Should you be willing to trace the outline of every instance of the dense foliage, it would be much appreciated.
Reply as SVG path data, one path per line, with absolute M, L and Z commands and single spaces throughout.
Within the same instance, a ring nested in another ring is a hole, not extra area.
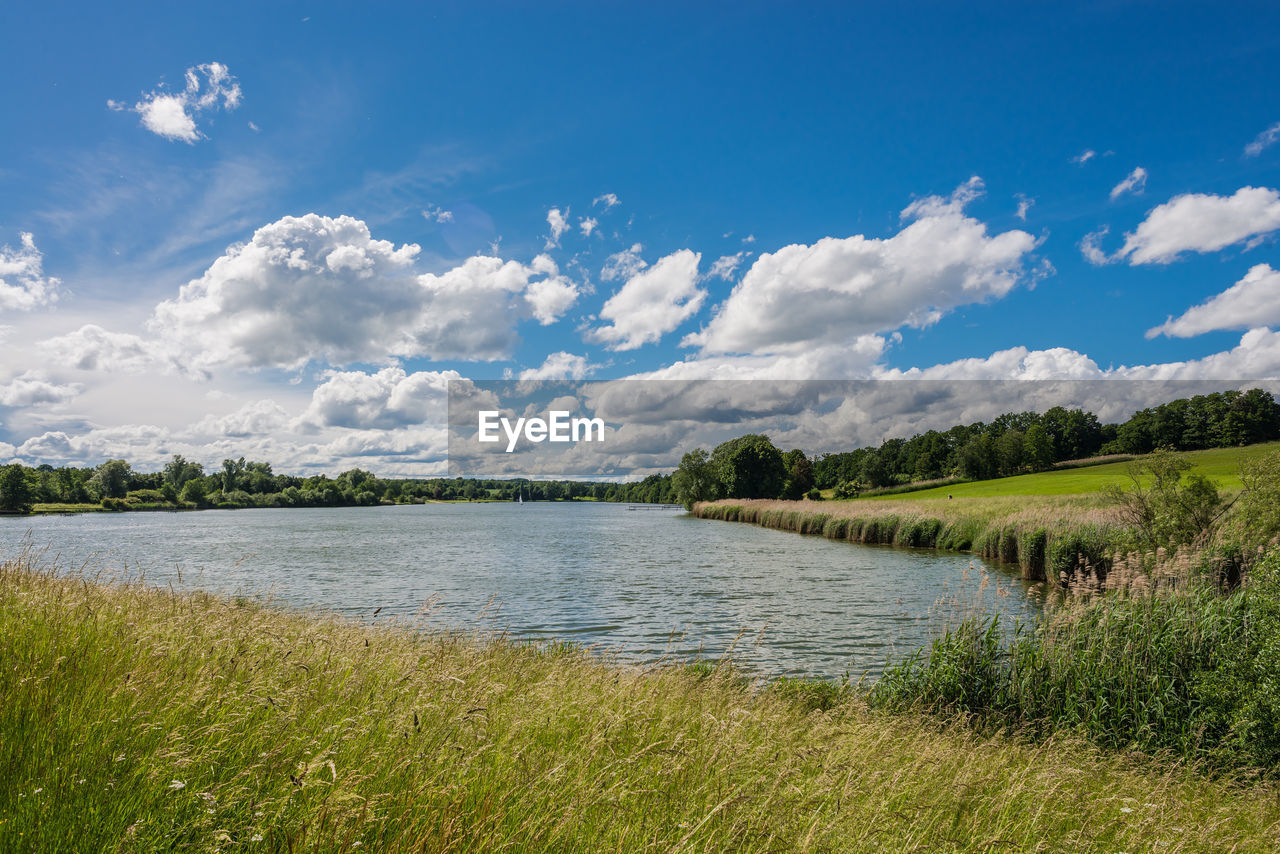
M 978 480 L 1048 469 L 1056 464 L 1103 454 L 1144 454 L 1160 448 L 1179 451 L 1231 447 L 1280 439 L 1280 406 L 1266 390 L 1254 389 L 1245 392 L 1229 391 L 1181 399 L 1137 412 L 1128 420 L 1118 425 L 1101 424 L 1096 416 L 1079 409 L 1052 408 L 1041 414 L 1030 412 L 1003 414 L 989 423 L 978 422 L 941 431 L 932 430 L 907 439 L 891 438 L 877 447 L 823 455 L 812 465 L 818 488 L 838 488 L 846 498 L 863 490 L 947 478 Z
M 57 468 L 47 465 L 30 468 L 15 464 L 0 469 L 0 510 L 23 512 L 37 503 L 65 505 L 101 504 L 104 508 L 124 510 L 144 506 L 190 506 L 218 508 L 360 506 L 388 503 L 420 503 L 425 501 L 524 500 L 586 500 L 666 503 L 672 501 L 670 478 L 656 475 L 634 483 L 443 478 L 421 479 L 387 479 L 356 468 L 332 478 L 322 474 L 309 477 L 275 474 L 270 463 L 227 459 L 216 472 L 206 473 L 203 466 L 177 455 L 159 472 L 137 472 L 124 460 L 109 460 L 94 468 Z
M 1003 631 L 996 618 L 969 618 L 934 642 L 931 647 L 889 670 L 873 690 L 873 701 L 891 708 L 916 708 L 967 715 L 1031 734 L 1074 729 L 1106 747 L 1172 753 L 1221 767 L 1238 766 L 1280 770 L 1280 550 L 1274 550 L 1253 567 L 1241 587 L 1226 593 L 1197 574 L 1175 573 L 1162 584 L 1143 571 L 1126 580 L 1113 576 L 1101 590 L 1072 593 L 1035 625 Z

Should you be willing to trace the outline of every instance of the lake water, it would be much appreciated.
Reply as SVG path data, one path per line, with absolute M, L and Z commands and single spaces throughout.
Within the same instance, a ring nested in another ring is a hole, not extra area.
M 143 575 L 148 583 L 272 598 L 296 606 L 315 606 L 360 619 L 415 616 L 428 603 L 430 625 L 575 641 L 637 661 L 728 654 L 742 666 L 762 675 L 854 676 L 877 673 L 889 659 L 918 648 L 951 613 L 976 608 L 1027 618 L 1037 608 L 1031 587 L 1008 568 L 986 565 L 974 556 L 851 544 L 737 523 L 696 519 L 680 511 L 592 503 L 436 504 L 391 507 L 136 513 L 0 518 L 0 555 L 15 555 L 28 539 L 64 570 Z

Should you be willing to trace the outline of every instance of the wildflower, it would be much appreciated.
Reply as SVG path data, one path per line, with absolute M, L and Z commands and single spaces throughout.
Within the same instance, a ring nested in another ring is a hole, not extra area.
M 1129 807 L 1121 807 L 1119 812 L 1128 814 L 1133 812 L 1133 809 Z
M 184 788 L 186 784 L 184 782 L 174 779 L 169 785 L 170 790 L 180 790 Z
M 249 841 L 254 842 L 259 842 L 263 840 L 263 836 L 260 834 L 254 834 Z
M 36 788 L 33 793 L 33 795 L 37 795 L 41 793 L 43 790 L 42 786 L 41 788 Z

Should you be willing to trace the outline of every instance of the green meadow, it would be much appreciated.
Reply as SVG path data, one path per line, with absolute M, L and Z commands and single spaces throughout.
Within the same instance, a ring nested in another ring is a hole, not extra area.
M 1245 776 L 1207 776 L 1190 766 L 1104 751 L 1067 736 L 1052 735 L 1034 744 L 932 715 L 876 711 L 851 690 L 825 685 L 752 682 L 724 666 L 629 666 L 565 646 L 528 646 L 502 638 L 413 631 L 409 626 L 372 626 L 245 601 L 53 575 L 20 560 L 0 564 L 0 851 L 411 851 L 704 852 L 1063 851 L 1272 852 L 1280 845 L 1280 791 Z
M 974 482 L 960 483 L 889 495 L 871 496 L 852 500 L 904 500 L 909 501 L 954 498 L 986 498 L 1012 496 L 1047 496 L 1095 494 L 1110 485 L 1125 487 L 1131 481 L 1128 474 L 1131 460 L 1061 468 L 1050 471 Z M 1192 464 L 1191 473 L 1210 477 L 1223 491 L 1237 491 L 1241 488 L 1240 469 L 1243 463 L 1261 458 L 1280 449 L 1280 443 L 1267 443 L 1237 448 L 1215 449 L 1178 453 L 1180 457 Z

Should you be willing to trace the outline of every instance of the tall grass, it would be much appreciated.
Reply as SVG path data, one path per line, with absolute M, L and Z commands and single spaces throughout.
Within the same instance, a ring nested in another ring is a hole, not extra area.
M 856 542 L 975 552 L 983 557 L 1018 565 L 1024 577 L 1037 580 L 1075 574 L 1081 565 L 1089 565 L 1105 572 L 1115 548 L 1129 537 L 1129 531 L 1120 521 L 1114 509 L 1102 506 L 1096 499 L 971 499 L 966 501 L 900 502 L 867 502 L 815 505 L 805 502 L 757 500 L 728 500 L 696 504 L 692 513 L 702 518 L 744 522 L 785 530 Z
M 912 715 L 881 715 L 839 690 L 750 684 L 723 667 L 627 667 L 561 645 L 530 647 L 499 637 L 481 639 L 276 610 L 250 602 L 60 576 L 16 560 L 0 565 L 0 845 L 2 851 L 947 851 L 1048 850 L 1274 851 L 1280 843 L 1280 799 L 1272 786 L 1211 780 L 1177 767 L 1134 767 L 1075 742 L 1052 738 L 1037 747 Z
M 1037 624 L 1003 628 L 995 618 L 972 617 L 936 639 L 930 648 L 889 669 L 871 692 L 871 701 L 883 707 L 962 714 L 1035 736 L 1062 731 L 1076 732 L 1105 747 L 1169 754 L 1215 768 L 1251 768 L 1274 777 L 1280 766 L 1280 550 L 1274 550 L 1255 565 L 1240 588 L 1223 591 L 1188 554 L 1138 556 L 1118 562 L 1103 581 L 1081 574 L 1049 604 Z

